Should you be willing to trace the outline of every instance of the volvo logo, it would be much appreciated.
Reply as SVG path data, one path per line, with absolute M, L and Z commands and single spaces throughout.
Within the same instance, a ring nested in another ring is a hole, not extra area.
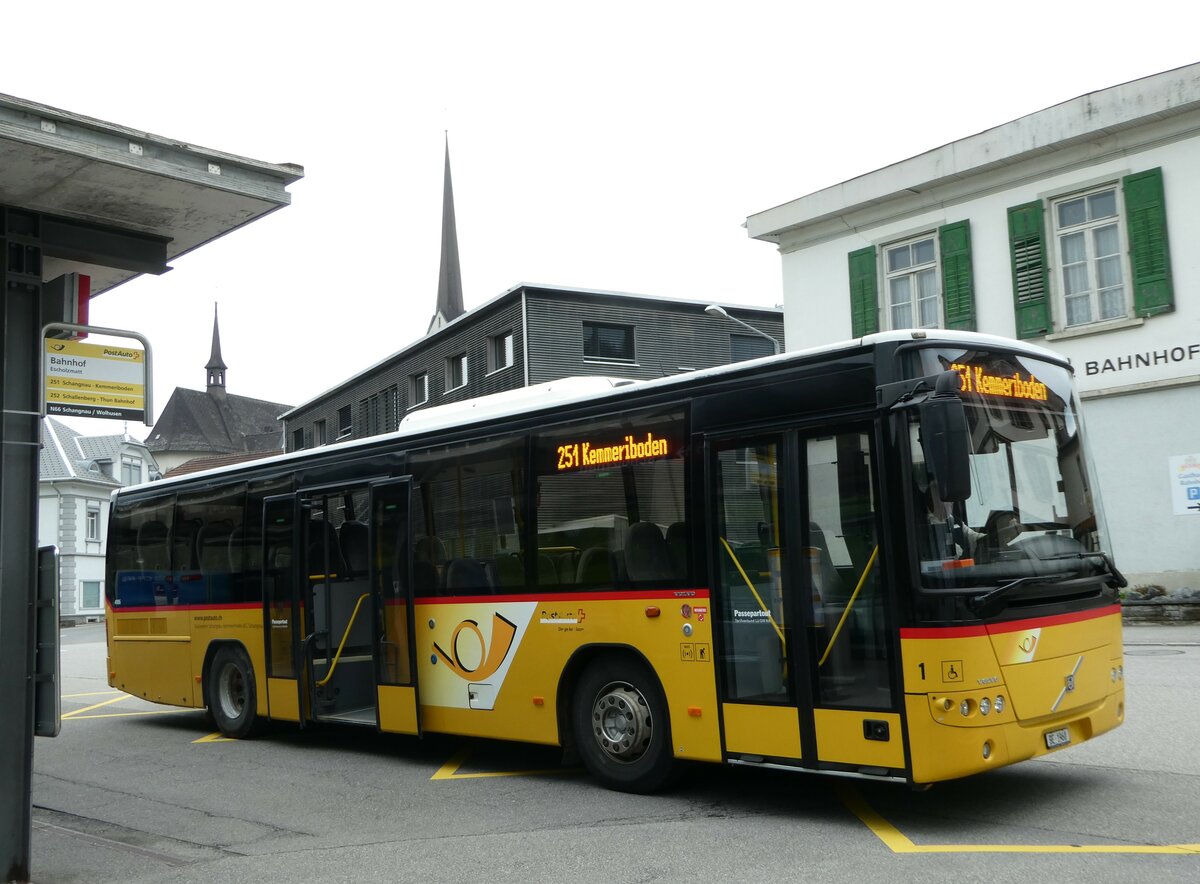
M 1076 677 L 1084 658 L 1080 654 L 1071 672 L 1065 675 L 1064 680 L 1064 686 L 1051 708 L 1052 713 L 1057 711 L 1062 702 L 1068 693 L 1074 692 L 1076 687 Z

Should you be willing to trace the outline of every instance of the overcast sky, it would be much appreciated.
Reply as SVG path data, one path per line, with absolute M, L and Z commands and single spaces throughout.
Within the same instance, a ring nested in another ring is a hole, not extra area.
M 490 2 L 394 3 L 66 3 L 5 4 L 0 92 L 189 143 L 269 162 L 301 164 L 306 177 L 289 188 L 293 205 L 174 262 L 171 274 L 134 280 L 93 300 L 92 323 L 141 330 L 155 346 L 155 393 L 160 410 L 176 386 L 204 389 L 214 302 L 219 302 L 228 392 L 298 405 L 423 335 L 433 311 L 438 277 L 444 134 L 449 134 L 465 305 L 469 310 L 522 281 L 755 305 L 781 304 L 780 260 L 772 245 L 749 240 L 741 225 L 749 215 L 1071 98 L 1199 60 L 1196 7 L 1180 2 L 921 3 Z M 112 421 L 71 421 L 86 434 L 121 431 Z

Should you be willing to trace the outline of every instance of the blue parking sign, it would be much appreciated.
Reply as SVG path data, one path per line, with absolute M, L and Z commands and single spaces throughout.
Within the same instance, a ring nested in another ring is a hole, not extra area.
M 1187 500 L 1200 500 L 1200 486 L 1189 486 L 1187 489 Z

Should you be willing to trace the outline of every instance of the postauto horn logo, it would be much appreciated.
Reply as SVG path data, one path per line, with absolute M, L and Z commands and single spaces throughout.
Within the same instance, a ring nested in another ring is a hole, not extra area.
M 472 619 L 465 619 L 458 624 L 451 636 L 449 653 L 435 642 L 432 649 L 452 672 L 468 682 L 479 682 L 491 677 L 498 671 L 512 647 L 517 630 L 516 625 L 496 611 L 493 615 L 490 645 L 485 639 L 477 621 Z M 475 659 L 477 649 L 479 663 L 473 667 L 463 661 L 463 654 L 468 655 L 468 659 Z M 463 645 L 464 639 L 469 647 L 472 643 L 466 634 L 474 636 L 476 645 L 464 651 Z

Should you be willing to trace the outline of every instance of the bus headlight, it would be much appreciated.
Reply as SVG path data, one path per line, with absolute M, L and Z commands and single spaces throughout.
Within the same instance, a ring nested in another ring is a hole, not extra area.
M 961 701 L 959 706 L 959 710 L 962 716 L 966 717 L 970 715 L 972 710 L 972 704 L 969 698 Z
M 979 711 L 982 716 L 987 716 L 990 712 L 992 708 L 991 701 L 986 696 L 979 701 Z
M 992 706 L 997 714 L 1002 713 L 1005 707 L 1005 699 L 1003 695 L 997 695 Z

